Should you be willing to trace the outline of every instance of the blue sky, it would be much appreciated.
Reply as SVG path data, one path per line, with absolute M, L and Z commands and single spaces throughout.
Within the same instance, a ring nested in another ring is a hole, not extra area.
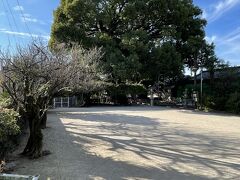
M 33 38 L 40 37 L 47 41 L 49 37 L 52 20 L 53 11 L 59 4 L 60 0 L 0 0 L 0 46 L 5 48 L 9 46 L 14 47 L 16 43 L 19 44 L 30 42 L 31 38 L 30 34 L 32 34 Z M 216 45 L 216 52 L 218 57 L 230 62 L 231 65 L 240 65 L 240 0 L 193 0 L 194 4 L 198 5 L 203 11 L 203 17 L 208 20 L 208 24 L 206 27 L 206 39 L 210 42 L 214 42 Z
M 240 0 L 193 0 L 194 4 L 198 5 L 203 11 L 203 17 L 207 19 L 208 23 L 205 29 L 206 31 L 206 39 L 210 42 L 214 42 L 216 46 L 216 53 L 218 57 L 225 60 L 225 61 L 229 61 L 231 65 L 240 65 Z

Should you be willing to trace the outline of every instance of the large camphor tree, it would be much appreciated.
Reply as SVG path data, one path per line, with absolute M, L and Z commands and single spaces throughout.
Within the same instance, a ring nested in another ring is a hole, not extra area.
M 64 43 L 69 46 L 75 43 L 80 43 L 86 48 L 97 46 L 103 47 L 105 54 L 102 63 L 105 69 L 111 72 L 112 82 L 116 83 L 135 82 L 139 82 L 145 79 L 156 81 L 159 76 L 167 78 L 174 78 L 181 74 L 184 64 L 192 66 L 199 48 L 200 48 L 204 38 L 204 28 L 206 21 L 201 18 L 201 10 L 193 4 L 192 0 L 87 0 L 61 0 L 61 4 L 54 13 L 54 21 L 51 32 L 51 38 L 49 42 L 50 47 L 54 49 L 57 44 Z M 172 73 L 167 74 L 165 68 Z

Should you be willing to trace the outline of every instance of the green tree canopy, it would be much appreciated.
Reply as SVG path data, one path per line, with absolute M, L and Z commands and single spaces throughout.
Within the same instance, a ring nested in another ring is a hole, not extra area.
M 171 46 L 164 47 L 164 49 L 169 48 L 171 52 L 174 48 L 177 63 L 173 66 L 173 70 L 176 64 L 181 66 L 180 59 L 182 63 L 189 63 L 192 57 L 193 51 L 193 47 L 198 48 L 197 44 L 203 40 L 204 36 L 204 28 L 206 21 L 201 18 L 201 10 L 193 4 L 192 0 L 87 0 L 61 0 L 61 4 L 54 13 L 54 22 L 52 26 L 51 37 L 49 44 L 53 50 L 56 44 L 64 43 L 70 46 L 75 43 L 80 43 L 86 48 L 94 46 L 103 46 L 105 53 L 105 57 L 103 58 L 104 66 L 111 74 L 116 83 L 123 82 L 137 82 L 145 78 L 149 78 L 150 71 L 157 62 L 154 62 L 153 59 L 157 60 L 159 48 L 166 42 L 171 42 Z M 170 58 L 167 52 L 166 59 Z M 171 59 L 171 65 L 175 59 Z M 164 64 L 170 62 L 165 60 Z M 162 54 L 160 58 L 165 58 Z M 156 54 L 155 58 L 152 57 Z

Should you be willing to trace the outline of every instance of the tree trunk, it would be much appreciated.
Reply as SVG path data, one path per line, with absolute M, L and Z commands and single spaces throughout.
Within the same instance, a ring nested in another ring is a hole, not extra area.
M 197 80 L 196 71 L 194 71 L 194 90 L 196 90 L 197 84 Z
M 85 103 L 84 107 L 88 107 L 92 104 L 91 103 L 90 95 L 91 97 L 90 93 L 86 93 L 85 96 Z
M 42 156 L 42 145 L 43 135 L 42 135 L 40 123 L 39 124 L 38 119 L 30 119 L 29 122 L 30 136 L 29 136 L 27 144 L 22 154 L 25 155 L 26 155 L 32 158 L 37 158 Z
M 29 126 L 30 134 L 27 144 L 22 154 L 25 155 L 29 156 L 31 158 L 38 158 L 42 156 L 42 144 L 43 136 L 41 130 L 41 125 L 40 110 L 39 106 L 35 103 L 33 97 L 29 97 L 27 101 L 26 108 L 26 116 L 29 122 Z
M 47 122 L 47 111 L 43 112 L 43 113 L 41 121 L 41 128 L 44 129 L 48 126 L 46 126 Z
M 48 105 L 50 101 L 49 98 L 50 100 L 49 96 L 44 96 L 46 97 L 39 97 L 38 100 L 38 104 L 41 109 L 40 111 L 41 123 L 41 128 L 44 129 L 46 128 L 47 118 L 47 113 Z
M 26 113 L 27 112 L 25 112 L 23 107 L 19 107 L 18 109 L 17 107 L 20 116 L 18 120 L 19 123 L 21 128 L 21 131 L 26 132 L 28 129 L 29 124 L 27 120 Z
M 211 70 L 210 73 L 210 87 L 212 88 L 214 84 L 214 71 Z
M 28 124 L 31 124 L 32 126 L 30 128 L 30 135 L 26 146 L 22 154 L 25 155 L 29 156 L 31 158 L 37 158 L 42 156 L 42 142 L 43 136 L 40 127 L 35 127 L 34 122 L 32 122 Z

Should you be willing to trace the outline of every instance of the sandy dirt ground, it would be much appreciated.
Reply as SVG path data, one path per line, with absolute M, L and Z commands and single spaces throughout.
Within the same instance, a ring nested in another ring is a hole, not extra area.
M 240 180 L 240 117 L 231 115 L 196 112 L 186 110 L 156 107 L 93 107 L 91 108 L 69 109 L 61 109 L 51 110 L 48 115 L 48 128 L 43 131 L 44 135 L 44 149 L 50 150 L 52 154 L 36 160 L 29 160 L 25 158 L 19 158 L 17 168 L 14 173 L 23 174 L 40 174 L 42 180 L 83 180 L 87 179 L 102 180 L 171 180 L 233 179 Z

